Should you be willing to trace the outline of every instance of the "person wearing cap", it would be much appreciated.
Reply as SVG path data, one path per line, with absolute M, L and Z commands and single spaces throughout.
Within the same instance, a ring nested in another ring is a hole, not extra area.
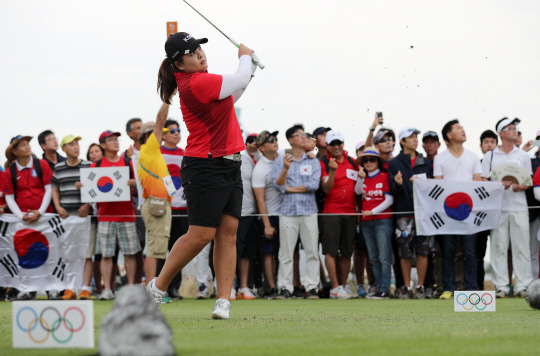
M 442 130 L 442 136 L 448 148 L 441 153 L 435 156 L 434 165 L 434 178 L 455 181 L 481 181 L 482 168 L 478 156 L 474 153 L 464 148 L 463 144 L 467 139 L 465 131 L 456 118 L 446 123 Z M 460 240 L 464 264 L 464 284 L 465 290 L 476 290 L 477 287 L 476 280 L 477 273 L 476 268 L 477 264 L 475 251 L 476 239 L 476 234 L 466 235 L 446 235 L 440 240 L 442 243 L 441 248 L 443 257 L 442 264 L 442 282 L 444 291 L 439 299 L 453 299 L 453 290 L 456 290 L 455 265 L 455 259 L 458 238 Z
M 118 201 L 97 203 L 98 227 L 97 238 L 101 247 L 102 259 L 100 263 L 100 267 L 105 287 L 97 299 L 102 300 L 114 300 L 113 287 L 111 283 L 111 277 L 115 252 L 117 243 L 125 258 L 125 263 L 128 283 L 134 285 L 137 265 L 134 255 L 141 250 L 140 244 L 135 225 L 136 215 L 135 207 L 132 198 L 128 201 Z M 119 149 L 118 137 L 122 134 L 108 130 L 99 135 L 99 143 L 104 152 L 103 158 L 93 163 L 90 168 L 109 167 L 129 167 L 130 175 L 128 182 L 128 187 L 136 187 L 136 182 L 134 178 L 134 168 L 130 159 L 126 157 L 122 158 L 118 155 Z
M 27 223 L 31 224 L 37 222 L 42 215 L 46 213 L 53 213 L 51 203 L 52 188 L 51 184 L 52 180 L 52 171 L 47 161 L 38 159 L 32 155 L 30 144 L 31 136 L 23 136 L 19 135 L 12 138 L 9 145 L 6 150 L 5 154 L 9 162 L 13 162 L 6 171 L 4 175 L 3 193 L 10 211 L 17 217 Z M 35 299 L 35 292 L 25 293 L 22 292 L 16 298 L 24 300 Z M 48 296 L 51 300 L 59 298 L 57 290 Z
M 497 298 L 504 298 L 508 296 L 510 289 L 508 285 L 509 278 L 508 273 L 508 249 L 511 242 L 513 267 L 516 283 L 516 297 L 525 297 L 527 287 L 532 281 L 529 221 L 529 216 L 525 191 L 531 187 L 524 186 L 508 181 L 502 181 L 505 187 L 505 191 L 503 199 L 503 208 L 497 229 L 490 230 L 490 253 L 492 272 L 492 280 L 495 286 Z M 515 144 L 518 137 L 517 126 L 520 122 L 518 118 L 510 119 L 505 117 L 497 122 L 496 129 L 501 139 L 501 144 L 485 156 L 482 162 L 482 179 L 486 181 L 495 180 L 489 177 L 492 169 L 503 163 L 513 163 L 522 166 L 529 174 L 533 175 L 531 161 L 526 152 L 518 148 Z
M 356 298 L 359 297 L 348 288 L 347 282 L 353 251 L 356 228 L 357 217 L 349 214 L 356 214 L 356 202 L 355 187 L 358 183 L 358 166 L 353 158 L 349 157 L 348 152 L 344 150 L 344 136 L 339 130 L 329 130 L 326 135 L 327 155 L 320 160 L 321 170 L 321 186 L 325 196 L 322 214 L 337 214 L 320 216 L 320 224 L 323 252 L 332 287 L 330 294 L 330 299 L 345 299 Z
M 380 156 L 384 163 L 384 168 L 388 170 L 388 162 L 394 157 L 392 155 L 396 141 L 395 134 L 391 129 L 381 128 L 373 138 L 371 143 L 369 135 L 366 141 L 366 146 L 373 146 L 378 149 Z M 372 133 L 370 130 L 370 136 Z
M 258 135 L 256 142 L 258 148 L 262 154 L 262 156 L 253 170 L 252 185 L 256 199 L 259 213 L 263 215 L 261 218 L 260 229 L 264 236 L 263 246 L 265 275 L 270 289 L 266 295 L 267 299 L 276 299 L 278 294 L 276 286 L 276 276 L 279 247 L 279 217 L 282 198 L 281 192 L 274 187 L 271 177 L 273 162 L 278 156 L 278 149 L 279 149 L 277 137 L 278 131 L 270 132 L 265 130 Z
M 184 150 L 177 146 L 181 141 L 180 126 L 176 120 L 168 118 L 165 123 L 165 130 L 163 130 L 163 143 L 160 148 L 161 153 L 167 165 L 170 174 L 176 189 L 176 192 L 173 197 L 171 203 L 171 212 L 172 218 L 170 234 L 168 242 L 168 251 L 170 251 L 176 241 L 188 231 L 189 227 L 187 217 L 187 206 L 181 181 L 181 164 L 184 154 Z M 167 290 L 167 296 L 174 300 L 183 299 L 179 292 L 182 280 L 182 271 L 180 270 L 172 280 Z M 165 262 L 165 259 L 158 259 L 156 275 L 159 275 Z M 168 112 L 170 105 L 163 105 L 158 115 L 163 115 L 168 116 Z M 208 277 L 204 280 L 207 284 Z M 197 268 L 200 268 L 197 262 Z M 208 260 L 206 263 L 208 267 Z
M 187 233 L 175 243 L 159 276 L 148 284 L 147 290 L 154 303 L 159 306 L 167 288 L 175 275 L 201 251 L 213 238 L 215 242 L 214 256 L 217 284 L 217 300 L 211 317 L 218 319 L 228 319 L 230 312 L 230 299 L 235 271 L 236 249 L 236 233 L 242 209 L 241 151 L 245 150 L 244 142 L 234 108 L 234 104 L 242 95 L 254 74 L 256 66 L 252 60 L 254 51 L 241 44 L 238 51 L 239 65 L 237 73 L 226 75 L 208 74 L 207 56 L 200 45 L 208 42 L 207 38 L 197 39 L 184 31 L 169 36 L 165 44 L 166 58 L 162 61 L 158 74 L 158 91 L 163 102 L 170 105 L 172 96 L 177 89 L 179 93 L 182 113 L 189 135 L 181 170 L 182 181 L 189 211 L 188 219 L 190 228 Z
M 147 239 L 146 259 L 144 265 L 145 277 L 150 281 L 156 276 L 157 264 L 158 259 L 164 259 L 167 253 L 171 227 L 171 206 L 172 196 L 177 192 L 169 172 L 167 165 L 160 149 L 164 131 L 169 131 L 164 128 L 167 116 L 161 109 L 158 114 L 155 122 L 149 121 L 142 125 L 139 138 L 140 148 L 140 153 L 137 170 L 143 191 L 142 196 L 145 200 L 141 208 L 141 214 L 145 224 Z M 167 110 L 169 105 L 164 103 Z
M 422 146 L 426 154 L 427 160 L 433 162 L 434 158 L 437 154 L 441 144 L 440 145 L 439 137 L 437 133 L 433 131 L 428 131 L 423 134 L 422 139 Z
M 331 128 L 329 127 L 318 127 L 313 131 L 312 138 L 315 139 L 315 145 L 318 149 L 317 153 L 317 157 L 319 160 L 327 154 L 326 150 L 327 150 L 326 136 L 327 132 L 331 130 Z M 307 133 L 306 136 L 307 138 Z
M 377 148 L 372 146 L 366 148 L 363 153 L 355 162 L 361 166 L 358 173 L 359 180 L 355 188 L 355 193 L 362 196 L 362 209 L 361 226 L 369 254 L 372 271 L 375 279 L 375 290 L 365 296 L 370 299 L 388 299 L 390 291 L 392 252 L 391 242 L 393 225 L 391 213 L 394 200 L 390 191 L 388 175 Z
M 80 149 L 78 143 L 81 137 L 70 135 L 66 135 L 62 140 L 60 144 L 62 151 L 66 154 L 67 160 L 57 163 L 53 173 L 52 185 L 53 189 L 52 194 L 52 199 L 57 212 L 62 219 L 72 216 L 87 217 L 91 210 L 91 205 L 88 203 L 81 203 L 80 187 L 82 186 L 80 182 L 80 168 L 90 168 L 92 162 L 79 159 Z M 95 254 L 96 241 L 95 240 L 95 234 L 91 232 L 88 249 L 87 249 L 85 265 L 83 272 L 83 288 L 79 298 L 83 299 L 90 299 L 93 264 L 92 258 Z M 72 290 L 65 290 L 62 297 L 64 300 L 77 299 L 76 293 Z M 78 256 L 69 256 L 71 260 L 75 260 L 79 258 Z M 94 224 L 91 228 L 95 228 Z
M 532 273 L 532 277 L 534 281 L 540 278 L 540 267 L 539 263 L 540 257 L 540 240 L 538 236 L 540 236 L 540 216 L 536 215 L 533 219 L 530 220 L 531 257 Z M 540 200 L 540 170 L 538 169 L 534 172 L 533 181 L 533 187 L 532 191 L 536 206 L 539 206 Z M 536 134 L 540 134 L 540 130 L 539 132 Z M 539 210 L 538 208 L 534 210 Z
M 435 241 L 433 236 L 418 236 L 416 232 L 414 212 L 413 185 L 413 179 L 433 179 L 432 163 L 421 154 L 417 152 L 419 130 L 409 126 L 404 126 L 399 133 L 399 142 L 402 150 L 395 158 L 390 161 L 388 170 L 390 186 L 390 190 L 394 198 L 394 207 L 396 223 L 395 235 L 398 245 L 402 271 L 405 285 L 397 293 L 401 299 L 422 299 L 426 298 L 426 293 L 424 285 L 428 268 L 428 255 L 434 252 Z M 415 292 L 411 287 L 411 272 L 412 266 L 411 259 L 416 256 L 418 276 L 418 282 Z M 432 298 L 432 291 L 427 296 Z
M 355 152 L 357 156 L 357 158 L 362 154 L 365 148 L 366 141 L 361 141 L 357 143 L 355 147 Z
M 320 262 L 318 252 L 318 240 L 317 206 L 314 192 L 319 188 L 321 169 L 319 161 L 315 158 L 309 158 L 304 151 L 306 138 L 302 124 L 297 124 L 286 130 L 286 136 L 292 148 L 291 154 L 286 154 L 284 158 L 275 159 L 272 168 L 272 181 L 275 188 L 280 190 L 283 198 L 280 211 L 279 223 L 280 253 L 281 257 L 278 275 L 278 283 L 281 288 L 280 294 L 276 299 L 289 299 L 292 295 L 293 287 L 293 255 L 299 236 L 306 255 L 306 286 L 308 299 L 319 299 L 317 289 L 320 276 Z
M 48 163 L 50 168 L 54 173 L 54 168 L 56 164 L 62 162 L 66 160 L 66 158 L 57 153 L 58 147 L 58 142 L 54 133 L 50 130 L 45 130 L 38 135 L 38 142 L 43 151 L 42 158 Z

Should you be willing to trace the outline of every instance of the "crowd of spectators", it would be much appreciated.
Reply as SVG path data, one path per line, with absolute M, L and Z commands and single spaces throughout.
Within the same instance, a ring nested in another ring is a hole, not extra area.
M 523 297 L 529 284 L 539 278 L 540 180 L 540 149 L 531 157 L 527 152 L 534 148 L 532 140 L 523 145 L 519 119 L 503 118 L 479 137 L 479 145 L 484 155 L 482 159 L 462 146 L 467 139 L 464 128 L 457 119 L 446 123 L 439 134 L 435 131 L 420 132 L 416 127 L 404 126 L 397 133 L 382 126 L 383 116 L 377 114 L 367 137 L 356 145 L 355 153 L 344 150 L 345 133 L 321 126 L 308 134 L 300 123 L 285 131 L 286 143 L 278 143 L 278 132 L 271 129 L 246 136 L 241 169 L 243 192 L 242 214 L 237 233 L 237 273 L 230 299 L 351 298 L 451 299 L 455 290 L 484 290 L 484 260 L 489 242 L 490 246 L 491 278 L 498 298 Z M 179 162 L 183 156 L 179 123 L 168 118 L 168 104 L 163 104 L 154 123 L 131 118 L 126 125 L 126 134 L 133 141 L 128 150 L 120 152 L 120 132 L 105 130 L 83 155 L 79 148 L 80 136 L 66 135 L 59 144 L 53 131 L 46 130 L 37 137 L 43 153 L 40 159 L 29 148 L 32 137 L 20 135 L 12 138 L 6 150 L 6 163 L 0 171 L 0 214 L 11 213 L 31 225 L 46 213 L 56 213 L 62 218 L 91 215 L 91 230 L 81 290 L 47 291 L 49 299 L 90 299 L 93 293 L 101 300 L 113 300 L 117 282 L 119 253 L 123 255 L 126 284 L 144 284 L 160 273 L 167 255 L 179 238 L 188 231 L 187 206 L 181 187 Z M 503 208 L 498 228 L 471 235 L 420 236 L 416 233 L 413 193 L 414 179 L 443 179 L 449 181 L 488 181 L 493 167 L 508 162 L 520 165 L 533 177 L 534 188 L 505 181 Z M 129 166 L 131 197 L 130 201 L 81 203 L 80 168 Z M 212 261 L 213 247 L 211 242 L 195 259 L 198 299 L 209 299 L 215 291 Z M 36 292 L 19 292 L 13 288 L 0 286 L 0 300 L 36 299 Z M 183 298 L 178 291 L 183 277 L 180 271 L 168 288 L 166 301 Z M 304 274 L 300 273 L 300 255 L 305 256 Z M 168 195 L 167 184 L 174 185 L 176 193 Z M 168 176 L 171 181 L 153 179 Z M 139 205 L 139 194 L 146 200 Z M 394 156 L 396 142 L 400 149 Z M 425 155 L 418 148 L 420 141 Z M 538 131 L 534 140 L 540 140 Z

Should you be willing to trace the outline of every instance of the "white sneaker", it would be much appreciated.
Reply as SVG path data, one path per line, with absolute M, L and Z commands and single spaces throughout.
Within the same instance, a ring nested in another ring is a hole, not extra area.
M 248 288 L 240 288 L 237 295 L 237 299 L 253 300 L 257 298 L 256 297 L 254 293 Z
M 230 300 L 236 300 L 236 289 L 233 287 L 231 291 L 230 298 Z
M 209 292 L 208 287 L 204 284 L 199 284 L 199 290 L 195 297 L 198 299 L 208 299 L 209 297 Z
M 225 299 L 218 299 L 216 302 L 211 315 L 213 319 L 229 319 L 229 316 L 231 305 L 229 301 Z
M 111 289 L 103 289 L 102 293 L 99 295 L 98 299 L 101 300 L 114 300 L 115 298 L 115 296 Z
M 350 294 L 352 299 L 359 298 L 358 294 L 357 293 L 353 293 L 349 286 L 350 285 L 346 285 L 342 287 L 344 288 L 342 289 L 344 289 L 346 293 Z
M 155 284 L 155 280 L 158 278 L 154 278 L 146 285 L 146 290 L 148 294 L 152 300 L 153 303 L 159 308 L 162 303 L 163 299 L 163 295 L 152 290 L 152 286 L 156 285 Z
M 342 286 L 337 286 L 339 287 L 330 290 L 330 299 L 351 299 L 352 297 L 349 293 L 348 294 Z

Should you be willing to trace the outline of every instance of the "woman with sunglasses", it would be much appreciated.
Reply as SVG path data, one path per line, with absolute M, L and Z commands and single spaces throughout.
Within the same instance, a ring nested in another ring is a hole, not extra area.
M 173 94 L 178 90 L 183 118 L 189 134 L 181 169 L 181 179 L 187 203 L 189 230 L 174 245 L 159 276 L 148 284 L 147 289 L 155 304 L 159 305 L 173 278 L 183 268 L 207 245 L 214 239 L 214 264 L 217 286 L 217 300 L 211 316 L 215 319 L 229 319 L 230 299 L 236 264 L 236 235 L 242 207 L 243 188 L 240 169 L 242 163 L 240 152 L 246 149 L 234 108 L 234 104 L 245 90 L 255 70 L 252 58 L 254 51 L 243 45 L 238 46 L 239 67 L 236 73 L 227 75 L 217 75 L 208 73 L 207 57 L 200 45 L 209 42 L 206 38 L 196 39 L 184 31 L 170 35 L 165 44 L 166 57 L 162 62 L 158 75 L 158 91 L 163 102 L 170 105 Z
M 393 198 L 390 193 L 388 175 L 377 148 L 368 146 L 356 161 L 360 165 L 359 178 L 364 181 L 356 187 L 361 186 L 363 190 L 355 192 L 362 195 L 362 209 L 361 226 L 368 250 L 372 271 L 375 280 L 376 292 L 367 294 L 366 299 L 388 299 L 390 290 L 391 269 L 392 257 L 391 240 L 393 224 L 391 214 L 392 210 Z

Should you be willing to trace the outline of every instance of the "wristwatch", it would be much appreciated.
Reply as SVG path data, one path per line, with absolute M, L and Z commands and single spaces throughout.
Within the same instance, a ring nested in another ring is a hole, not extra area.
M 370 131 L 373 132 L 376 130 L 374 128 L 370 128 Z

